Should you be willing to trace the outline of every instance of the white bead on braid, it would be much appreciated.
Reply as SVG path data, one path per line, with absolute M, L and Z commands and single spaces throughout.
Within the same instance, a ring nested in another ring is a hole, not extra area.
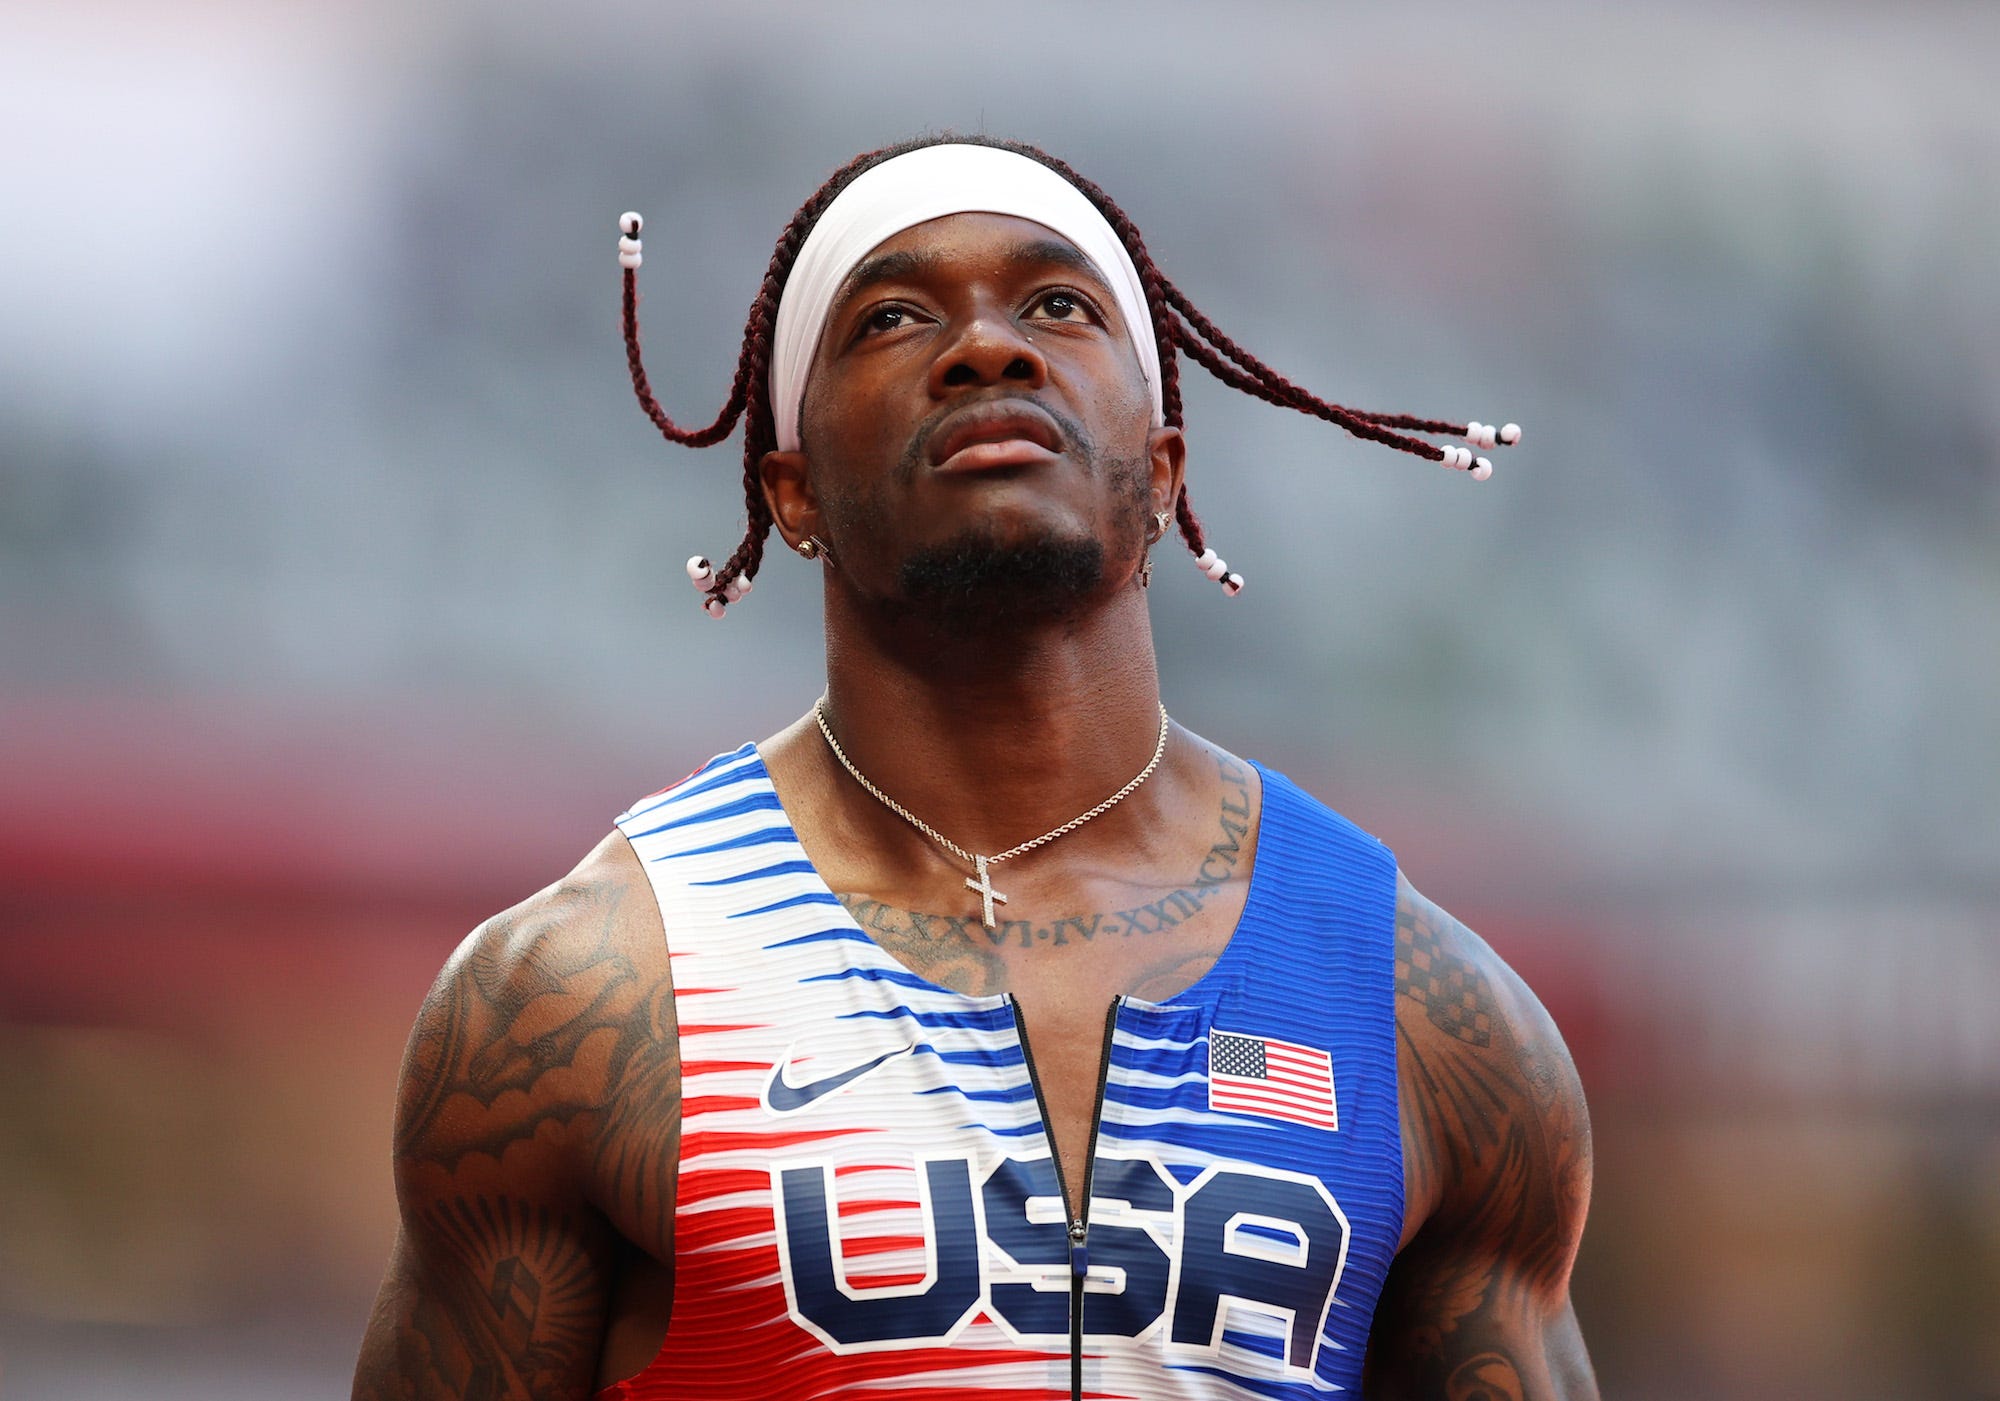
M 728 604 L 738 602 L 752 591 L 754 585 L 752 580 L 739 575 L 723 585 L 723 598 L 708 597 L 702 607 L 712 618 L 722 618 Z M 708 595 L 713 586 L 717 572 L 708 557 L 696 556 L 688 558 L 685 568 L 689 580 L 698 593 Z
M 1520 440 L 1522 431 L 1519 425 L 1510 423 L 1497 428 L 1492 425 L 1473 421 L 1467 424 L 1464 435 L 1465 439 L 1476 447 L 1491 450 L 1497 446 L 1515 446 Z
M 642 265 L 642 245 L 639 235 L 643 226 L 643 217 L 636 212 L 629 211 L 621 215 L 619 222 L 622 236 L 619 241 L 619 264 L 623 269 L 636 270 Z
M 1492 474 L 1492 463 L 1486 457 L 1475 457 L 1468 448 L 1449 444 L 1441 447 L 1441 461 L 1444 466 L 1454 469 L 1468 471 L 1474 480 L 1481 481 L 1487 480 Z M 1470 429 L 1484 427 L 1485 433 L 1480 435 L 1482 439 L 1492 436 L 1494 431 L 1487 425 L 1469 424 L 1468 437 L 1472 436 Z
M 1221 584 L 1226 594 L 1232 597 L 1240 593 L 1245 584 L 1241 575 L 1229 572 L 1226 562 L 1211 548 L 1203 550 L 1194 560 L 1196 567 L 1210 580 Z

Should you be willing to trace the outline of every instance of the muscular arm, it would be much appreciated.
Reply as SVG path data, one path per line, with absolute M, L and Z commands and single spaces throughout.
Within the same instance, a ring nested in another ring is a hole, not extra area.
M 673 1028 L 657 1024 L 672 1007 L 664 969 L 632 953 L 630 850 L 614 835 L 569 878 L 475 930 L 449 961 L 422 1009 L 406 1053 L 396 1118 L 394 1168 L 401 1227 L 365 1337 L 353 1391 L 356 1401 L 589 1397 L 596 1382 L 619 1238 L 664 1219 L 677 1123 Z
M 1478 937 L 1404 883 L 1399 888 L 1397 965 L 1399 1068 L 1411 1219 L 1424 1222 L 1393 1265 L 1376 1317 L 1366 1371 L 1369 1396 L 1402 1401 L 1595 1401 L 1598 1391 L 1570 1301 L 1568 1280 L 1590 1200 L 1591 1150 L 1587 1113 L 1573 1064 L 1553 1023 L 1530 991 Z

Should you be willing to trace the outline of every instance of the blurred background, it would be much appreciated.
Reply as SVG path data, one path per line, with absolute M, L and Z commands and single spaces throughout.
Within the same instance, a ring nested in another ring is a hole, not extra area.
M 741 524 L 737 450 L 666 447 L 632 404 L 617 332 L 616 215 L 645 211 L 648 365 L 672 412 L 705 423 L 725 393 L 745 312 L 779 228 L 823 177 L 853 154 L 923 130 L 991 131 L 1040 142 L 1104 185 L 1137 220 L 1163 268 L 1222 326 L 1297 380 L 1345 402 L 1526 426 L 1484 487 L 1190 377 L 1191 493 L 1249 591 L 1233 604 L 1186 567 L 1152 590 L 1169 704 L 1186 724 L 1281 767 L 1391 843 L 1418 884 L 1484 933 L 1542 994 L 1574 1047 L 1597 1122 L 1598 1190 L 1575 1293 L 1607 1398 L 2000 1398 L 2000 97 L 2000 12 L 1987 5 L 1424 3 L 1367 9 L 1287 3 L 738 4 L 12 3 L 0 51 L 0 333 L 0 1397 L 341 1397 L 393 1229 L 387 1133 L 401 1043 L 436 967 L 475 922 L 560 876 L 631 799 L 802 713 L 822 677 L 813 568 L 779 555 L 723 628 L 697 613 L 680 561 L 731 549 Z

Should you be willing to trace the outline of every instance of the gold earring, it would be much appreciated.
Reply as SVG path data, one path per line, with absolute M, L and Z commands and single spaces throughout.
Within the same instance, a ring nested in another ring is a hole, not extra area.
M 1157 527 L 1157 533 L 1152 536 L 1149 543 L 1156 542 L 1165 537 L 1168 531 L 1172 517 L 1169 511 L 1160 511 L 1153 514 L 1153 518 Z
M 1139 573 L 1139 577 L 1142 588 L 1149 588 L 1153 564 L 1149 553 L 1143 560 Z

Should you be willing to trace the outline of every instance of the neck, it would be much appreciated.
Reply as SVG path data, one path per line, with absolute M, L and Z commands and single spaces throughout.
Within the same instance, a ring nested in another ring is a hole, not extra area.
M 974 851 L 995 852 L 1036 836 L 1091 807 L 1126 783 L 1152 757 L 1159 730 L 1159 687 L 1149 619 L 1142 595 L 1127 586 L 1100 607 L 1063 623 L 974 636 L 904 619 L 889 621 L 854 606 L 839 589 L 827 595 L 828 717 L 850 759 L 872 782 L 958 843 Z

